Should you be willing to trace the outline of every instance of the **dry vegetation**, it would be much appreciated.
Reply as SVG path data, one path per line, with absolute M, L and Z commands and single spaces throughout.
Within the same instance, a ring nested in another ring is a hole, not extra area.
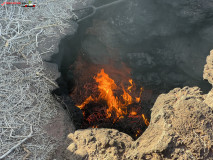
M 8 5 L 0 6 L 0 89 L 0 159 L 45 159 L 51 150 L 56 147 L 57 144 L 54 139 L 47 136 L 42 127 L 44 124 L 48 123 L 50 118 L 57 114 L 56 106 L 57 104 L 49 92 L 56 86 L 53 80 L 54 75 L 47 74 L 43 63 L 42 56 L 51 53 L 57 48 L 58 44 L 53 44 L 49 47 L 39 47 L 46 42 L 48 38 L 59 40 L 61 38 L 57 35 L 65 35 L 65 29 L 72 28 L 67 21 L 76 15 L 71 13 L 74 0 L 63 0 L 59 1 L 45 0 L 41 1 L 37 1 L 37 6 L 34 8 L 25 8 L 18 5 Z M 2 3 L 7 1 L 1 1 Z
M 48 47 L 48 39 L 54 39 L 58 42 L 61 36 L 67 33 L 67 29 L 74 31 L 69 24 L 69 19 L 76 18 L 76 15 L 72 13 L 72 4 L 74 4 L 74 0 L 61 0 L 60 2 L 55 0 L 43 0 L 37 3 L 38 5 L 34 8 L 23 8 L 17 5 L 8 5 L 0 6 L 0 90 L 0 159 L 9 159 L 13 160 L 24 159 L 46 159 L 48 155 L 53 149 L 57 148 L 57 144 L 55 139 L 48 136 L 42 127 L 49 122 L 49 120 L 57 114 L 57 103 L 50 94 L 50 90 L 56 87 L 53 76 L 45 70 L 44 64 L 42 57 L 55 51 L 58 44 L 50 42 Z M 78 0 L 78 3 L 84 4 L 84 0 Z M 93 8 L 97 10 L 99 8 Z M 0 1 L 1 3 L 5 1 Z
M 57 147 L 56 141 L 45 133 L 43 126 L 48 123 L 49 119 L 57 114 L 57 103 L 50 94 L 50 90 L 54 89 L 57 86 L 54 81 L 55 75 L 51 75 L 49 71 L 46 71 L 43 59 L 50 56 L 52 53 L 57 51 L 58 43 L 61 37 L 68 33 L 73 33 L 76 28 L 75 23 L 73 27 L 69 20 L 78 18 L 72 11 L 75 5 L 80 8 L 87 8 L 88 3 L 92 2 L 94 0 L 61 0 L 60 2 L 55 0 L 34 0 L 38 5 L 34 8 L 26 8 L 19 5 L 6 4 L 0 7 L 0 91 L 0 159 L 45 159 L 51 151 Z M 7 0 L 1 0 L 0 3 L 8 2 Z M 98 8 L 92 7 L 95 13 Z M 29 1 L 20 1 L 24 3 Z M 13 1 L 16 2 L 15 0 L 10 0 L 9 2 Z M 118 0 L 119 2 L 124 0 Z

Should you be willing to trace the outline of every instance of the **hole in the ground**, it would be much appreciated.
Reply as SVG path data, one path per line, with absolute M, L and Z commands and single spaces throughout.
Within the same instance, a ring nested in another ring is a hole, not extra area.
M 204 93 L 210 90 L 211 86 L 206 82 L 202 80 L 202 72 L 206 57 L 212 47 L 212 37 L 207 34 L 211 32 L 212 16 L 199 7 L 202 17 L 198 17 L 194 14 L 188 13 L 183 14 L 185 10 L 189 10 L 199 6 L 195 4 L 186 4 L 183 2 L 160 2 L 139 0 L 129 1 L 124 1 L 105 7 L 96 10 L 95 14 L 79 21 L 79 26 L 77 32 L 73 35 L 69 35 L 62 39 L 59 48 L 59 53 L 52 57 L 52 61 L 58 64 L 61 77 L 57 80 L 60 88 L 54 91 L 55 95 L 67 96 L 71 99 L 65 101 L 68 103 L 68 109 L 76 125 L 76 129 L 83 128 L 92 127 L 115 128 L 130 135 L 135 139 L 142 134 L 148 125 L 150 118 L 150 110 L 159 94 L 167 92 L 173 88 L 187 86 L 199 86 Z M 79 13 L 82 17 L 91 13 L 91 8 L 87 11 Z M 101 6 L 110 1 L 103 1 L 95 4 Z
M 70 70 L 75 78 L 75 85 L 70 93 L 70 96 L 75 103 L 77 107 L 81 109 L 84 118 L 82 123 L 81 128 L 87 128 L 91 127 L 96 128 L 115 128 L 130 135 L 134 138 L 137 138 L 146 128 L 149 124 L 149 108 L 146 106 L 151 97 L 150 95 L 150 91 L 143 88 L 137 86 L 131 77 L 130 73 L 130 69 L 123 64 L 116 68 L 112 65 L 106 64 L 94 64 L 87 61 L 87 57 L 86 59 L 81 57 L 76 60 L 74 64 L 70 66 Z

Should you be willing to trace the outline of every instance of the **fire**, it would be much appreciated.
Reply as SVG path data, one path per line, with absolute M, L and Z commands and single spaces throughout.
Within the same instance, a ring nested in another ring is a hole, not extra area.
M 129 115 L 136 116 L 137 114 L 137 112 L 133 111 L 129 113 L 131 114 Z
M 113 110 L 116 114 L 116 118 L 122 118 L 123 115 L 127 115 L 127 112 L 126 107 L 134 102 L 133 99 L 129 93 L 123 88 L 122 87 L 123 92 L 122 96 L 121 94 L 122 99 L 115 96 L 113 91 L 119 88 L 115 83 L 114 80 L 109 77 L 109 75 L 104 72 L 104 69 L 101 69 L 101 72 L 97 74 L 98 75 L 94 77 L 94 79 L 98 84 L 98 88 L 100 92 L 99 96 L 98 98 L 94 98 L 90 95 L 81 105 L 76 105 L 81 109 L 82 109 L 88 104 L 91 102 L 97 102 L 101 100 L 105 100 L 107 103 L 108 108 L 106 112 L 106 118 L 110 118 L 112 114 Z M 131 79 L 130 78 L 129 83 L 132 85 L 128 87 L 128 91 L 129 89 L 130 91 L 133 86 L 133 80 Z M 139 97 L 135 99 L 136 104 L 137 103 L 140 101 L 140 97 Z
M 149 122 L 146 118 L 144 114 L 142 114 L 142 119 L 143 117 L 144 123 L 148 126 L 149 126 Z
M 137 138 L 140 134 L 141 132 L 140 128 L 139 131 L 138 129 L 135 135 Z
M 131 79 L 129 79 L 129 83 L 131 84 L 128 88 L 128 90 L 130 93 L 133 86 L 133 80 Z
M 106 101 L 108 106 L 107 113 L 107 118 L 110 118 L 111 116 L 112 111 L 114 110 L 116 114 L 117 118 L 124 114 L 124 111 L 120 108 L 124 106 L 119 100 L 118 97 L 114 96 L 113 90 L 114 90 L 118 88 L 114 81 L 104 72 L 104 69 L 101 69 L 101 72 L 96 75 L 98 76 L 94 77 L 94 78 L 98 84 L 98 88 L 100 92 L 98 99 L 102 99 Z M 124 94 L 123 97 L 124 99 L 125 97 L 125 101 L 128 101 L 130 97 L 129 98 L 128 94 Z
M 109 77 L 109 75 L 104 72 L 104 69 L 101 69 L 100 73 L 98 73 L 96 77 L 95 75 L 93 78 L 96 82 L 99 85 L 97 86 L 100 93 L 98 97 L 94 97 L 94 95 L 91 95 L 87 98 L 85 100 L 82 104 L 76 106 L 83 110 L 85 106 L 91 102 L 96 102 L 96 103 L 102 100 L 106 101 L 107 105 L 106 113 L 105 117 L 108 118 L 112 117 L 112 114 L 115 113 L 115 116 L 113 116 L 114 120 L 113 122 L 114 122 L 118 119 L 122 119 L 128 114 L 127 111 L 127 106 L 133 103 L 139 103 L 141 94 L 142 94 L 143 88 L 140 89 L 140 92 L 139 97 L 132 98 L 132 96 L 128 93 L 131 93 L 133 88 L 133 80 L 129 79 L 130 86 L 128 87 L 126 91 L 122 85 L 122 88 L 123 94 L 119 97 L 114 94 L 116 90 L 118 90 L 121 88 L 116 85 L 114 80 Z M 139 117 L 138 113 L 134 111 L 133 111 L 129 113 L 129 117 Z M 147 119 L 146 119 L 144 114 L 142 114 L 142 117 L 145 123 L 148 127 L 149 123 Z M 92 119 L 89 117 L 87 122 L 91 123 Z M 100 117 L 100 116 L 101 115 L 97 116 Z
M 138 104 L 140 101 L 140 97 L 136 97 L 135 100 Z
M 84 106 L 88 104 L 92 101 L 93 101 L 95 100 L 91 97 L 93 96 L 89 96 L 81 105 L 77 105 L 77 107 L 81 109 L 85 107 Z

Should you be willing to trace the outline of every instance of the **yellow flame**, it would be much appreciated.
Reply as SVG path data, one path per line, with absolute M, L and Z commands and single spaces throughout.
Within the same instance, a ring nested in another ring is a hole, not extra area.
M 143 117 L 144 123 L 147 125 L 145 126 L 149 126 L 149 122 L 146 118 L 144 114 L 142 114 L 142 119 Z
M 91 97 L 93 96 L 89 96 L 81 105 L 77 105 L 78 108 L 82 109 L 88 104 L 93 101 L 95 100 Z
M 80 105 L 76 105 L 81 109 L 82 109 L 88 104 L 93 101 L 93 102 L 97 102 L 100 100 L 105 100 L 107 104 L 108 107 L 106 111 L 106 118 L 110 118 L 112 116 L 112 112 L 114 111 L 116 115 L 113 122 L 115 122 L 117 118 L 122 119 L 120 118 L 124 118 L 124 115 L 127 115 L 127 106 L 133 103 L 133 99 L 129 93 L 127 93 L 123 86 L 122 90 L 123 88 L 123 93 L 121 96 L 123 100 L 122 100 L 114 95 L 114 90 L 118 89 L 118 87 L 115 83 L 114 80 L 109 77 L 109 75 L 104 72 L 104 69 L 101 69 L 101 72 L 97 74 L 94 78 L 98 85 L 98 89 L 100 93 L 98 97 L 96 98 L 92 98 L 94 97 L 90 96 Z M 135 98 L 135 102 L 139 103 L 141 94 L 142 94 L 143 88 L 141 88 L 140 91 L 140 96 Z M 130 93 L 133 86 L 133 82 L 131 78 L 128 82 L 132 85 L 128 87 L 128 91 L 129 89 Z M 149 123 L 144 114 L 142 114 L 142 117 L 144 121 L 147 126 L 149 125 Z M 137 115 L 137 112 L 133 111 L 129 113 L 133 116 Z
M 129 83 L 131 84 L 128 88 L 128 90 L 131 94 L 131 90 L 133 86 L 133 80 L 131 79 L 129 79 Z
M 137 115 L 137 112 L 133 111 L 129 113 L 131 114 L 130 115 L 134 116 Z

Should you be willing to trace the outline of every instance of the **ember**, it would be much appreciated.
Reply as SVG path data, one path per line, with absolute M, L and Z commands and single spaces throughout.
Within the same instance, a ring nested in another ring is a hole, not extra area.
M 97 83 L 90 82 L 91 84 L 84 85 L 84 90 L 91 94 L 80 104 L 76 105 L 78 107 L 82 110 L 84 118 L 83 125 L 82 123 L 82 128 L 86 128 L 90 127 L 95 128 L 115 128 L 121 131 L 125 132 L 129 134 L 134 138 L 138 138 L 149 124 L 148 120 L 145 116 L 142 110 L 141 103 L 141 96 L 144 88 L 137 89 L 132 79 L 129 79 L 128 82 L 130 84 L 124 84 L 122 83 L 118 85 L 115 82 L 107 73 L 106 74 L 103 68 L 99 73 L 93 77 L 93 81 Z M 88 86 L 90 86 L 90 89 L 94 89 L 92 91 L 88 92 Z

